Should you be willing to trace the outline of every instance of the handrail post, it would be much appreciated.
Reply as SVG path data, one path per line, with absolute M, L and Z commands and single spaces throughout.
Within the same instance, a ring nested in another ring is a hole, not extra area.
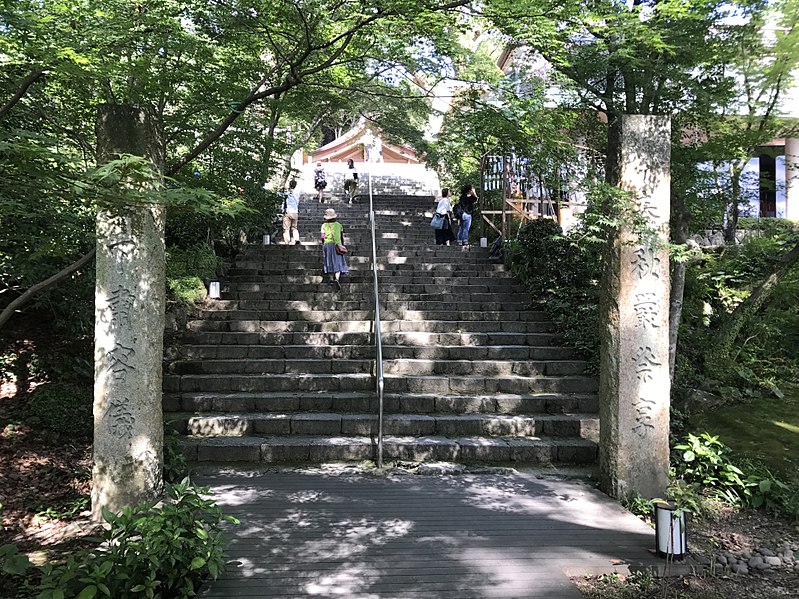
M 368 173 L 369 206 L 372 252 L 373 287 L 374 297 L 374 330 L 376 350 L 376 388 L 378 403 L 378 433 L 377 466 L 381 470 L 383 466 L 383 407 L 384 379 L 382 349 L 382 337 L 380 315 L 377 258 L 376 246 L 375 217 L 373 201 L 372 180 L 371 169 Z

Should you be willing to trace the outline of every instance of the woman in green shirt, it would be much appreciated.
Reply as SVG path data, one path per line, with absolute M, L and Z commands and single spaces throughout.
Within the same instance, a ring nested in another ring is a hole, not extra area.
M 337 220 L 337 215 L 334 209 L 330 208 L 324 212 L 324 222 L 321 228 L 321 238 L 323 245 L 323 273 L 332 275 L 328 284 L 335 286 L 336 290 L 341 290 L 340 275 L 348 273 L 348 269 L 344 255 L 340 254 L 336 251 L 337 244 L 343 244 L 343 227 Z

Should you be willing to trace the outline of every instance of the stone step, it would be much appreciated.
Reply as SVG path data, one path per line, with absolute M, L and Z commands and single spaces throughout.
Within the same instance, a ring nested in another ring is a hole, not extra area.
M 473 436 L 498 437 L 546 437 L 587 439 L 598 442 L 599 422 L 596 414 L 520 415 L 488 414 L 469 414 L 463 415 L 445 414 L 429 415 L 407 414 L 386 414 L 383 423 L 383 434 L 393 436 L 439 436 L 450 437 Z M 247 412 L 227 413 L 173 413 L 169 415 L 169 427 L 181 434 L 199 436 L 237 436 L 260 435 L 293 436 L 375 436 L 378 432 L 377 415 L 364 413 L 309 412 Z
M 205 374 L 233 375 L 238 374 L 325 374 L 368 373 L 373 372 L 374 356 L 352 356 L 284 358 L 185 359 L 173 362 L 170 369 L 171 373 L 184 375 Z M 577 360 L 526 360 L 522 361 L 502 360 L 488 360 L 484 361 L 443 359 L 398 358 L 384 361 L 384 372 L 388 375 L 454 375 L 466 377 L 476 376 L 480 377 L 491 376 L 552 377 L 584 374 L 587 366 L 585 362 Z M 358 346 L 358 349 L 372 349 Z
M 445 461 L 534 465 L 555 464 L 581 464 L 594 463 L 597 459 L 598 450 L 595 442 L 578 439 L 506 439 L 475 437 L 389 437 L 384 438 L 383 456 L 385 460 L 430 461 Z M 377 442 L 365 437 L 249 437 L 234 437 L 188 438 L 181 442 L 181 450 L 189 462 L 238 463 L 266 463 L 271 464 L 374 460 L 377 453 Z
M 432 284 L 428 281 L 417 283 L 396 283 L 390 280 L 384 280 L 379 283 L 381 298 L 393 293 L 423 293 L 435 295 L 447 294 L 453 297 L 468 297 L 474 294 L 496 293 L 503 295 L 523 291 L 519 285 L 511 280 L 498 279 L 490 284 L 470 284 L 456 278 L 445 284 Z M 290 283 L 277 278 L 259 282 L 241 282 L 222 290 L 222 299 L 269 299 L 264 295 L 274 292 L 298 294 L 329 293 L 330 289 L 322 283 L 321 279 L 310 283 Z M 371 277 L 356 281 L 346 280 L 350 293 L 366 293 L 373 294 L 373 281 Z M 210 304 L 215 300 L 207 300 Z
M 406 394 L 386 393 L 384 397 L 384 413 L 391 414 L 506 414 L 512 415 L 563 414 L 575 413 L 596 414 L 599 408 L 597 394 L 555 393 L 515 394 L 511 393 L 481 394 L 428 394 L 422 393 Z M 363 391 L 331 392 L 327 391 L 265 392 L 202 393 L 198 392 L 169 392 L 164 395 L 163 402 L 165 412 L 296 412 L 300 411 L 321 412 L 360 412 L 376 414 L 379 408 L 374 389 Z
M 576 375 L 562 376 L 499 376 L 391 375 L 385 376 L 385 390 L 390 393 L 459 394 L 509 393 L 516 394 L 541 393 L 595 393 L 598 387 L 596 377 Z M 283 391 L 361 391 L 373 389 L 375 385 L 373 376 L 368 372 L 336 373 L 287 373 L 276 373 L 265 376 L 254 374 L 193 374 L 164 376 L 164 390 L 170 392 L 250 392 Z
M 379 274 L 379 283 L 381 287 L 386 284 L 401 285 L 411 285 L 415 284 L 430 285 L 452 285 L 455 281 L 460 285 L 482 285 L 495 288 L 512 287 L 516 284 L 503 273 L 495 273 L 489 272 L 466 275 L 440 275 L 436 273 L 414 272 L 398 272 L 386 271 Z M 278 275 L 271 275 L 273 279 L 278 279 L 283 283 L 306 283 L 327 284 L 330 278 L 322 275 L 321 271 L 304 271 L 293 274 Z M 229 287 L 234 288 L 240 285 L 254 283 L 263 284 L 270 281 L 267 274 L 240 274 L 230 276 L 227 281 Z M 371 271 L 353 271 L 341 277 L 342 283 L 358 282 L 371 284 L 373 280 L 373 275 Z
M 298 345 L 279 343 L 272 345 L 183 345 L 181 351 L 187 360 L 210 360 L 219 359 L 244 360 L 273 359 L 375 359 L 375 348 L 371 341 L 371 334 L 343 334 L 352 337 L 356 335 L 362 336 L 358 344 L 337 343 L 333 344 L 321 343 Z M 383 345 L 383 355 L 385 360 L 404 359 L 470 360 L 569 360 L 573 355 L 573 350 L 567 348 L 519 345 L 509 346 L 481 346 L 459 345 L 449 346 L 436 344 L 431 346 L 413 346 Z M 293 334 L 287 334 L 280 337 L 290 342 Z
M 196 317 L 213 320 L 266 320 L 276 313 L 291 312 L 307 312 L 336 311 L 353 315 L 373 311 L 373 300 L 370 296 L 366 298 L 327 294 L 315 299 L 291 300 L 260 300 L 258 306 L 250 306 L 232 309 L 215 306 L 211 309 L 201 309 L 196 312 Z M 437 300 L 414 301 L 410 300 L 381 303 L 381 315 L 404 314 L 410 312 L 437 313 L 448 313 L 458 318 L 469 319 L 470 313 L 489 314 L 495 312 L 538 312 L 530 309 L 529 301 L 486 302 L 458 300 L 457 304 L 453 304 L 452 298 L 439 296 Z
M 469 246 L 438 246 L 434 245 L 426 246 L 422 241 L 406 245 L 399 245 L 392 240 L 384 244 L 378 242 L 377 253 L 378 264 L 405 263 L 414 260 L 419 262 L 442 263 L 462 263 L 492 265 L 487 248 L 480 248 L 474 244 Z M 304 242 L 300 245 L 277 245 L 265 246 L 262 253 L 250 253 L 245 256 L 239 255 L 234 266 L 241 260 L 252 267 L 270 264 L 271 262 L 290 259 L 295 262 L 310 263 L 321 260 L 322 244 L 314 242 Z M 348 264 L 370 263 L 372 254 L 370 241 L 358 245 L 344 239 L 349 252 L 347 256 Z M 390 262 L 391 259 L 401 259 Z
M 402 273 L 415 274 L 419 272 L 430 273 L 435 273 L 442 277 L 446 273 L 465 274 L 475 276 L 479 274 L 491 272 L 506 272 L 505 266 L 501 264 L 493 264 L 475 260 L 454 262 L 440 257 L 428 262 L 416 262 L 414 257 L 393 257 L 384 261 L 378 260 L 378 272 L 383 273 Z M 282 263 L 278 260 L 274 260 L 261 262 L 251 261 L 236 264 L 229 272 L 229 276 L 252 275 L 281 275 L 298 274 L 308 270 L 319 270 L 320 256 L 314 256 L 302 261 L 294 260 Z M 372 270 L 371 258 L 367 256 L 349 256 L 347 262 L 349 270 L 355 270 L 357 265 L 359 270 Z
M 262 344 L 261 335 L 273 333 L 291 333 L 372 332 L 374 324 L 371 320 L 350 321 L 346 320 L 321 322 L 296 320 L 256 321 L 251 330 L 207 330 L 201 321 L 189 321 L 189 330 L 182 335 L 189 343 L 218 343 L 226 345 L 245 344 Z M 383 320 L 381 324 L 382 333 L 450 333 L 458 335 L 488 335 L 486 342 L 494 335 L 526 335 L 529 337 L 513 342 L 531 345 L 549 345 L 556 341 L 551 322 L 517 321 L 510 322 L 496 321 L 429 321 Z M 217 329 L 224 329 L 224 323 L 218 323 Z M 264 337 L 265 342 L 269 344 L 268 337 Z
M 187 326 L 190 331 L 225 332 L 252 332 L 286 330 L 299 330 L 290 328 L 302 322 L 315 323 L 339 323 L 342 327 L 349 323 L 363 323 L 362 325 L 354 324 L 346 328 L 321 328 L 305 330 L 364 330 L 363 325 L 372 326 L 373 312 L 367 310 L 347 312 L 343 315 L 353 320 L 341 321 L 342 315 L 335 311 L 322 310 L 306 311 L 261 312 L 259 320 L 189 320 Z M 430 319 L 435 323 L 448 322 L 450 331 L 485 331 L 491 329 L 511 332 L 513 323 L 526 324 L 532 322 L 541 322 L 537 312 L 527 311 L 505 311 L 472 313 L 466 312 L 438 311 L 382 310 L 381 317 L 387 319 L 382 331 L 394 330 L 389 323 L 401 319 L 403 323 L 418 323 L 418 328 L 410 325 L 401 326 L 401 330 L 428 330 Z M 483 326 L 487 322 L 498 323 L 493 327 Z M 525 332 L 530 329 L 520 326 L 518 330 Z M 284 329 L 281 323 L 289 323 Z
M 284 305 L 289 302 L 297 302 L 297 293 L 288 291 L 271 291 L 268 285 L 263 285 L 266 297 L 255 299 L 232 299 L 207 301 L 202 307 L 207 310 L 266 310 L 278 300 L 283 301 Z M 495 303 L 505 306 L 514 302 L 522 302 L 524 306 L 530 306 L 530 300 L 513 293 L 493 293 L 478 292 L 458 294 L 458 303 Z M 380 293 L 381 305 L 406 302 L 443 302 L 441 293 Z M 320 293 L 317 287 L 315 291 L 309 292 L 302 296 L 301 302 L 310 303 L 331 299 L 329 289 Z M 362 290 L 364 297 L 370 300 L 373 296 L 371 288 L 366 288 Z M 356 298 L 351 286 L 347 297 L 353 301 L 361 297 Z M 450 304 L 452 299 L 447 299 Z

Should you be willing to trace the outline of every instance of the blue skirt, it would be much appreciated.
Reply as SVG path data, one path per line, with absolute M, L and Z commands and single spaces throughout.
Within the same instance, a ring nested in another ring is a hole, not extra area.
M 327 274 L 339 272 L 339 273 L 348 274 L 348 269 L 347 264 L 344 256 L 336 253 L 334 243 L 323 243 L 323 272 Z

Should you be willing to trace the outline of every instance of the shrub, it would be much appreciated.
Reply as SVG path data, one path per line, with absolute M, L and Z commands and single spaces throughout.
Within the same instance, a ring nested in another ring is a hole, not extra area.
M 673 463 L 673 477 L 675 481 L 670 488 L 671 498 L 693 503 L 694 511 L 699 511 L 698 493 L 709 495 L 730 504 L 753 508 L 764 508 L 773 513 L 799 517 L 799 474 L 793 482 L 786 482 L 778 478 L 763 464 L 751 461 L 742 461 L 740 467 L 731 461 L 731 450 L 715 436 L 705 432 L 699 435 L 688 434 L 680 443 L 674 446 Z M 675 493 L 681 497 L 673 497 Z
M 62 433 L 87 437 L 91 435 L 93 430 L 93 418 L 92 414 L 93 400 L 93 393 L 91 387 L 60 383 L 49 383 L 36 388 L 31 395 L 30 406 L 32 413 L 41 420 L 42 424 L 48 428 Z
M 224 521 L 239 523 L 234 517 L 224 516 L 215 501 L 202 497 L 208 489 L 194 487 L 187 478 L 180 483 L 167 486 L 168 501 L 159 507 L 155 501 L 132 508 L 126 506 L 118 516 L 105 509 L 103 516 L 109 527 L 103 534 L 104 544 L 99 548 L 81 550 L 69 557 L 65 564 L 56 567 L 45 565 L 38 599 L 79 599 L 104 596 L 119 599 L 149 598 L 180 599 L 195 596 L 205 574 L 217 578 L 225 563 L 221 525 Z
M 202 243 L 183 248 L 170 248 L 166 253 L 166 275 L 168 279 L 176 279 L 188 277 L 197 277 L 203 280 L 208 280 L 214 277 L 219 266 L 219 259 L 208 244 Z
M 167 430 L 164 435 L 164 465 L 163 474 L 165 482 L 170 483 L 177 483 L 188 476 L 188 466 L 186 458 L 180 449 L 178 441 L 180 437 L 178 433 L 172 430 Z
M 207 292 L 205 282 L 215 277 L 220 261 L 209 245 L 202 243 L 183 248 L 173 248 L 167 251 L 166 264 L 167 288 L 171 297 L 178 302 L 190 306 L 204 301 L 207 296 Z
M 600 268 L 600 245 L 580 238 L 581 230 L 564 237 L 559 225 L 550 219 L 539 219 L 528 222 L 522 229 L 516 241 L 510 244 L 511 267 L 530 293 L 534 303 L 538 304 L 559 327 L 565 341 L 589 361 L 591 367 L 596 368 L 599 357 L 598 303 Z
M 676 477 L 691 485 L 698 485 L 702 488 L 720 496 L 733 506 L 740 503 L 745 484 L 742 478 L 743 472 L 729 460 L 731 450 L 715 436 L 705 432 L 698 436 L 689 433 L 682 442 L 674 446 L 676 453 L 674 466 Z
M 177 302 L 189 305 L 200 303 L 207 297 L 208 293 L 204 283 L 199 277 L 193 276 L 191 277 L 184 277 L 167 280 L 167 289 Z

